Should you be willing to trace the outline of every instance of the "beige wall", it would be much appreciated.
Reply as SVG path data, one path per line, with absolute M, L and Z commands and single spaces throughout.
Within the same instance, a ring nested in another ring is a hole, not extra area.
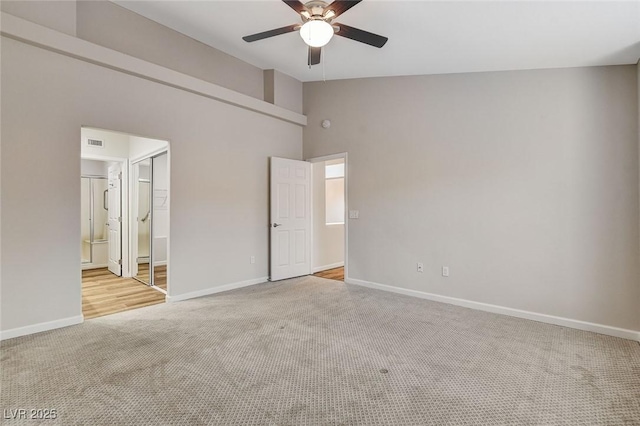
M 300 126 L 160 84 L 78 60 L 2 37 L 1 158 L 2 226 L 1 314 L 0 327 L 5 330 L 77 316 L 81 314 L 80 271 L 80 129 L 83 125 L 170 140 L 171 176 L 170 294 L 174 296 L 268 276 L 268 156 L 275 156 L 300 159 L 302 155 L 302 131 Z M 28 168 L 30 179 L 18 179 Z M 256 264 L 249 264 L 250 255 L 256 256 Z M 43 163 L 48 167 L 31 167 Z
M 349 276 L 353 278 L 407 289 L 640 331 L 638 103 L 636 65 L 589 68 L 369 79 L 304 83 L 305 111 L 309 124 L 304 131 L 304 158 L 348 151 L 349 158 L 349 208 L 360 212 L 360 219 L 349 221 Z M 322 119 L 331 119 L 332 125 L 326 131 L 319 126 Z M 441 277 L 441 266 L 450 267 L 450 278 Z M 425 273 L 416 272 L 416 262 L 425 262 Z
M 295 112 L 302 113 L 303 107 L 303 87 L 302 83 L 296 79 L 278 71 L 273 69 L 264 71 L 264 100 L 273 104 Z
M 56 30 L 186 74 L 282 107 L 298 113 L 302 112 L 302 83 L 276 70 L 265 71 L 227 54 L 106 0 L 26 1 L 0 1 L 0 9 L 4 12 Z
M 262 70 L 223 52 L 213 48 L 110 2 L 103 0 L 99 1 L 77 1 L 77 36 L 92 42 L 201 79 L 259 99 L 263 99 L 263 77 Z
M 12 0 L 2 0 L 0 3 L 0 10 L 13 15 L 67 34 L 76 36 L 76 0 L 65 0 L 61 1 L 53 0 L 40 1 Z

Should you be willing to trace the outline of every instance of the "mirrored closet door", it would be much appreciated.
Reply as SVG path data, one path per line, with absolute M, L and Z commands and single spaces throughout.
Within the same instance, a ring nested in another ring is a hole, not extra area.
M 162 154 L 133 163 L 132 172 L 134 185 L 132 201 L 134 241 L 132 245 L 133 253 L 133 276 L 138 280 L 146 284 L 167 291 L 167 242 L 169 218 L 168 213 L 168 174 L 167 153 Z
M 151 257 L 151 194 L 151 158 L 133 164 L 133 174 L 134 180 L 132 201 L 133 201 L 134 235 L 133 242 L 134 254 L 133 258 L 134 262 L 133 276 L 140 281 L 152 286 L 152 277 L 150 273 L 149 265 Z

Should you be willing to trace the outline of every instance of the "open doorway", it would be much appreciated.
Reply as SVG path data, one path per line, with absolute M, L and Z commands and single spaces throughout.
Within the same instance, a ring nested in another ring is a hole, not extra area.
M 164 302 L 168 287 L 167 272 L 168 263 L 169 153 L 168 142 L 83 126 L 81 130 L 81 240 L 82 304 L 83 316 L 87 319 Z M 146 171 L 142 170 L 143 163 L 150 165 Z M 148 241 L 140 247 L 139 240 Z M 138 268 L 140 263 L 144 263 L 143 268 Z
M 312 164 L 312 203 L 313 215 L 312 270 L 315 276 L 344 282 L 345 273 L 346 203 L 346 154 L 339 154 L 335 156 L 325 157 L 309 160 Z
M 275 281 L 312 274 L 342 281 L 348 276 L 348 224 L 345 220 L 348 203 L 348 162 L 346 152 L 323 157 L 314 158 L 304 161 L 275 157 L 270 158 L 269 206 L 270 210 L 270 222 L 269 281 Z

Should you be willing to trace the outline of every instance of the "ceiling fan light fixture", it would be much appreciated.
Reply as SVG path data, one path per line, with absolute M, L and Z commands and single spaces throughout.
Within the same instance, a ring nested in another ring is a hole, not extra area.
M 323 20 L 311 20 L 303 24 L 300 30 L 300 36 L 306 44 L 312 47 L 324 47 L 331 39 L 333 37 L 334 31 L 333 27 L 328 23 Z

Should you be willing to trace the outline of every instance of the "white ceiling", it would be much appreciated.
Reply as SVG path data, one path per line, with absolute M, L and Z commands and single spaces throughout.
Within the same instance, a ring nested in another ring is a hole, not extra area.
M 341 37 L 334 37 L 323 51 L 322 64 L 308 69 L 306 46 L 297 33 L 291 33 L 252 43 L 245 43 L 240 37 L 300 22 L 298 15 L 280 0 L 244 1 L 183 1 L 115 1 L 120 5 L 263 69 L 276 69 L 303 81 L 341 79 L 380 76 L 434 74 L 624 64 L 635 64 L 640 57 L 640 0 L 614 1 L 433 1 L 365 0 L 340 16 L 336 21 L 389 37 L 389 41 L 381 50 Z

